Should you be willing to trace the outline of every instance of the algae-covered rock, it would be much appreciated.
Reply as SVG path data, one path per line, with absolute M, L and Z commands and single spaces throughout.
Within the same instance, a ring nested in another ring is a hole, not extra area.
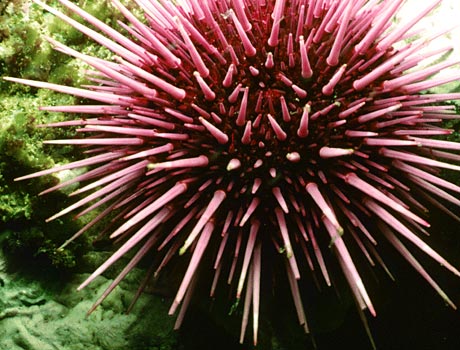
M 47 276 L 35 268 L 30 268 L 26 271 L 7 269 L 4 255 L 0 253 L 0 349 L 17 350 L 53 350 L 57 349 L 68 350 L 120 350 L 124 349 L 143 350 L 176 350 L 177 337 L 173 330 L 173 319 L 166 316 L 170 302 L 151 295 L 141 296 L 132 313 L 126 314 L 126 310 L 136 291 L 132 286 L 139 281 L 141 272 L 135 271 L 128 280 L 117 288 L 97 310 L 87 317 L 87 313 L 91 306 L 109 285 L 111 281 L 102 277 L 80 292 L 75 291 L 78 285 L 88 274 L 64 275 L 55 272 Z
M 35 179 L 17 182 L 15 178 L 74 160 L 80 156 L 72 147 L 57 147 L 43 144 L 42 140 L 69 138 L 74 134 L 74 130 L 57 128 L 39 128 L 40 125 L 64 120 L 69 117 L 61 113 L 53 113 L 39 110 L 39 106 L 70 105 L 80 102 L 74 97 L 42 89 L 33 88 L 16 84 L 0 79 L 0 228 L 5 227 L 11 229 L 6 250 L 17 256 L 20 252 L 41 257 L 58 266 L 70 268 L 75 265 L 75 245 L 67 247 L 65 251 L 56 248 L 80 228 L 88 218 L 72 221 L 71 217 L 65 217 L 45 225 L 45 219 L 62 209 L 67 203 L 65 193 L 69 193 L 72 188 L 66 188 L 61 192 L 40 196 L 40 192 L 57 183 L 65 177 L 70 177 L 71 172 L 63 172 Z M 82 85 L 85 81 L 84 72 L 88 67 L 83 63 L 54 50 L 45 38 L 49 35 L 80 51 L 103 56 L 105 51 L 97 44 L 89 40 L 82 34 L 29 0 L 3 1 L 0 10 L 0 76 L 10 76 L 74 86 Z M 115 21 L 119 17 L 110 15 L 115 11 L 106 1 L 82 2 L 87 11 Z M 42 232 L 41 236 L 31 232 L 31 226 Z M 50 1 L 50 5 L 57 5 L 59 1 Z

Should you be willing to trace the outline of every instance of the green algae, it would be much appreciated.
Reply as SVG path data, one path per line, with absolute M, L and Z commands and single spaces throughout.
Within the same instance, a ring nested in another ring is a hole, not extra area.
M 67 200 L 62 193 L 68 193 L 70 189 L 65 189 L 60 193 L 39 197 L 38 193 L 55 184 L 63 177 L 70 174 L 62 173 L 20 182 L 14 181 L 15 178 L 74 160 L 80 156 L 71 146 L 58 147 L 43 144 L 42 140 L 70 138 L 74 135 L 75 131 L 69 128 L 37 128 L 37 125 L 61 121 L 76 117 L 58 113 L 40 111 L 39 106 L 73 105 L 84 101 L 75 97 L 13 83 L 0 79 L 0 220 L 1 226 L 16 228 L 10 233 L 11 238 L 8 245 L 9 251 L 17 253 L 26 251 L 35 256 L 47 256 L 49 261 L 56 266 L 67 267 L 75 266 L 74 246 L 70 246 L 64 250 L 56 249 L 67 238 L 92 217 L 91 215 L 74 223 L 70 218 L 62 218 L 53 223 L 45 224 L 44 220 L 60 210 Z M 10 76 L 72 86 L 78 86 L 87 82 L 84 74 L 88 66 L 80 61 L 67 56 L 53 49 L 45 37 L 50 36 L 81 52 L 101 57 L 109 56 L 109 52 L 96 43 L 89 40 L 80 32 L 28 0 L 9 1 L 0 7 L 0 77 Z M 87 11 L 101 18 L 107 18 L 107 25 L 120 18 L 120 14 L 113 15 L 114 9 L 107 1 L 79 1 Z M 27 228 L 32 226 L 43 232 L 40 239 Z M 60 7 L 57 1 L 50 1 L 48 5 Z

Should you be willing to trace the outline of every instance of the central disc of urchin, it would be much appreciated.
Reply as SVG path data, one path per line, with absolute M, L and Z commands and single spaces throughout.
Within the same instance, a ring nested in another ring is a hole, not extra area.
M 275 23 L 270 33 L 261 31 L 266 13 L 259 13 L 260 18 L 253 18 L 251 25 L 245 16 L 239 17 L 230 9 L 224 19 L 234 25 L 235 35 L 227 37 L 231 60 L 222 66 L 209 69 L 197 58 L 198 64 L 192 68 L 202 68 L 192 73 L 199 89 L 190 105 L 192 114 L 198 113 L 200 123 L 212 138 L 212 142 L 203 141 L 204 145 L 216 144 L 215 149 L 209 149 L 210 168 L 227 171 L 225 186 L 230 184 L 231 190 L 226 191 L 238 199 L 245 192 L 257 196 L 252 198 L 245 217 L 249 216 L 260 203 L 259 195 L 264 197 L 265 207 L 273 209 L 272 198 L 285 213 L 289 212 L 286 197 L 312 181 L 325 180 L 324 166 L 317 164 L 332 158 L 347 156 L 353 154 L 353 144 L 344 140 L 346 132 L 350 136 L 351 130 L 344 131 L 345 118 L 365 104 L 361 103 L 350 104 L 349 108 L 341 108 L 345 98 L 336 99 L 333 95 L 337 84 L 344 75 L 347 65 L 337 66 L 335 55 L 328 57 L 320 51 L 314 61 L 316 72 L 312 70 L 307 48 L 314 53 L 324 46 L 320 40 L 311 35 L 306 40 L 302 34 L 295 41 L 292 33 L 284 35 L 287 29 L 279 23 L 287 24 L 280 18 L 274 18 Z M 291 187 L 286 194 L 285 186 Z

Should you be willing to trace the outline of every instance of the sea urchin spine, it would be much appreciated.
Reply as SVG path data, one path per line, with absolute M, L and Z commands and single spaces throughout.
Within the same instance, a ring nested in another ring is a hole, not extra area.
M 243 341 L 252 308 L 254 345 L 257 340 L 261 284 L 264 268 L 276 254 L 284 262 L 300 324 L 308 331 L 298 280 L 307 274 L 308 265 L 314 273 L 318 267 L 327 285 L 332 285 L 328 265 L 338 261 L 360 310 L 376 313 L 349 247 L 357 247 L 373 266 L 376 259 L 387 270 L 376 248 L 379 241 L 386 238 L 452 307 L 456 307 L 410 252 L 405 243 L 415 246 L 458 276 L 460 272 L 418 237 L 430 224 L 423 218 L 426 200 L 460 221 L 447 207 L 460 204 L 454 194 L 460 192 L 460 187 L 439 177 L 438 168 L 459 170 L 458 143 L 431 138 L 452 133 L 441 125 L 444 120 L 459 118 L 445 101 L 460 99 L 460 94 L 429 94 L 422 91 L 460 78 L 458 73 L 443 78 L 430 76 L 459 62 L 448 61 L 432 65 L 424 63 L 450 51 L 451 47 L 430 50 L 430 43 L 450 30 L 443 28 L 422 38 L 411 37 L 407 31 L 442 1 L 432 1 L 408 22 L 391 23 L 404 0 L 176 0 L 135 0 L 146 16 L 140 20 L 117 0 L 111 2 L 126 17 L 122 34 L 67 0 L 59 2 L 91 25 L 86 26 L 38 0 L 33 1 L 114 53 L 111 61 L 82 54 L 48 37 L 55 49 L 82 60 L 95 69 L 89 76 L 94 85 L 77 88 L 16 78 L 7 80 L 98 101 L 98 105 L 42 107 L 46 111 L 89 114 L 83 119 L 45 125 L 49 127 L 76 127 L 82 137 L 70 140 L 50 140 L 45 143 L 86 146 L 88 158 L 16 179 L 21 180 L 69 169 L 88 167 L 88 171 L 45 192 L 78 182 L 83 185 L 73 195 L 89 194 L 50 218 L 51 220 L 88 205 L 77 217 L 95 209 L 101 212 L 65 245 L 113 212 L 117 213 L 113 221 L 118 227 L 104 230 L 122 246 L 78 288 L 82 289 L 133 248 L 139 249 L 125 269 L 96 303 L 95 308 L 148 251 L 155 251 L 155 277 L 174 256 L 190 254 L 190 261 L 170 310 L 171 315 L 182 304 L 177 323 L 179 327 L 191 296 L 199 268 L 215 270 L 211 296 L 220 281 L 233 286 L 236 300 L 244 299 L 241 341 Z

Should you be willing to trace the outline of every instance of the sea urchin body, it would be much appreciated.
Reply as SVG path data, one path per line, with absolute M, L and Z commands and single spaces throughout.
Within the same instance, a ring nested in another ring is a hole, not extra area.
M 460 204 L 454 194 L 460 192 L 460 187 L 439 177 L 439 169 L 460 170 L 459 144 L 437 138 L 452 132 L 442 127 L 442 121 L 459 118 L 447 101 L 460 98 L 460 94 L 433 94 L 421 92 L 460 78 L 456 75 L 432 78 L 433 74 L 458 63 L 452 60 L 430 65 L 424 63 L 450 51 L 450 47 L 430 49 L 430 42 L 449 31 L 445 28 L 418 39 L 407 34 L 408 30 L 441 2 L 432 1 L 409 21 L 392 24 L 392 20 L 404 0 L 179 0 L 135 0 L 146 16 L 139 20 L 117 0 L 111 1 L 126 18 L 120 33 L 67 0 L 59 1 L 89 24 L 85 26 L 39 0 L 35 2 L 114 53 L 113 61 L 84 55 L 48 37 L 55 49 L 82 60 L 95 69 L 89 76 L 95 85 L 79 88 L 15 78 L 5 79 L 98 101 L 97 105 L 42 107 L 49 111 L 87 114 L 87 118 L 46 125 L 50 127 L 79 127 L 80 139 L 50 140 L 46 144 L 86 145 L 88 158 L 19 178 L 26 179 L 67 169 L 86 168 L 86 172 L 45 192 L 79 182 L 81 187 L 72 194 L 83 197 L 48 220 L 85 207 L 77 216 L 98 209 L 98 215 L 75 235 L 72 240 L 115 211 L 118 226 L 109 233 L 121 247 L 79 287 L 83 288 L 128 252 L 138 249 L 127 266 L 95 305 L 99 304 L 116 285 L 148 252 L 155 251 L 156 263 L 153 269 L 155 276 L 177 255 L 190 255 L 190 261 L 170 310 L 171 315 L 181 306 L 177 326 L 182 321 L 200 268 L 215 271 L 210 290 L 212 296 L 219 284 L 229 283 L 237 300 L 243 299 L 241 342 L 252 314 L 253 342 L 257 343 L 261 282 L 267 260 L 275 257 L 284 263 L 299 322 L 308 331 L 298 279 L 318 270 L 326 286 L 331 284 L 329 264 L 338 262 L 360 310 L 376 313 L 350 250 L 359 250 L 373 266 L 375 260 L 386 268 L 377 250 L 379 241 L 386 240 L 426 279 L 448 304 L 455 306 L 409 251 L 415 246 L 456 275 L 460 273 L 418 236 L 429 224 L 424 217 L 426 202 L 459 219 L 447 206 Z

